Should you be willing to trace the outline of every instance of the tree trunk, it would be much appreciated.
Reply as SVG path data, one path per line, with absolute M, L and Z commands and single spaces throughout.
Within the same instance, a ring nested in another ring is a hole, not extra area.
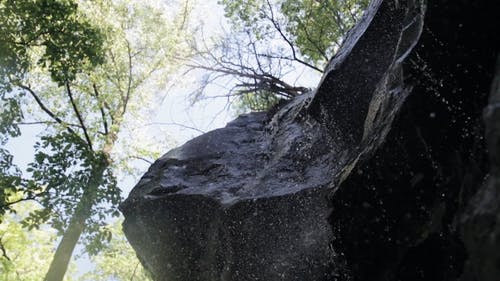
M 47 273 L 43 281 L 62 281 L 67 270 L 71 257 L 81 235 L 85 229 L 86 225 L 85 224 L 86 220 L 91 216 L 91 210 L 96 198 L 97 190 L 102 180 L 103 174 L 108 165 L 106 164 L 96 168 L 87 186 L 87 188 L 84 192 L 80 201 L 77 206 L 68 226 L 57 248 Z

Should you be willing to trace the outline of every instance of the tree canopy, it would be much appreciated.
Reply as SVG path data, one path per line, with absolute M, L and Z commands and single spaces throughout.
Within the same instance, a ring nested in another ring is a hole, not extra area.
M 17 83 L 23 79 L 31 67 L 35 64 L 47 69 L 51 76 L 52 80 L 61 85 L 76 78 L 76 74 L 82 72 L 85 67 L 91 67 L 103 63 L 104 59 L 103 44 L 104 38 L 103 33 L 89 22 L 77 9 L 78 5 L 72 1 L 2 0 L 0 4 L 0 19 L 2 23 L 0 30 L 0 47 L 2 51 L 0 55 L 0 62 L 2 66 L 0 74 L 1 86 L 9 88 L 12 83 Z M 33 52 L 36 48 L 39 56 L 33 60 Z
M 37 68 L 44 68 L 52 81 L 59 85 L 74 80 L 77 74 L 83 71 L 83 67 L 93 67 L 104 62 L 103 47 L 104 35 L 85 19 L 78 15 L 76 3 L 65 1 L 26 1 L 6 0 L 0 2 L 0 20 L 2 24 L 0 28 L 0 88 L 1 112 L 2 120 L 0 125 L 1 143 L 5 144 L 9 137 L 15 137 L 20 135 L 19 123 L 24 119 L 22 104 L 25 100 L 24 93 L 29 87 L 23 84 L 31 70 Z M 0 198 L 5 203 L 1 205 L 0 212 L 2 213 L 12 205 L 5 202 L 10 193 L 15 193 L 20 187 L 25 186 L 26 198 L 33 198 L 36 188 L 33 181 L 25 181 L 20 179 L 20 171 L 12 166 L 12 156 L 4 149 L 0 149 L 2 174 L 1 181 L 3 187 Z M 52 113 L 42 102 L 38 96 L 33 96 L 42 110 L 46 111 L 55 122 L 63 122 L 60 118 Z

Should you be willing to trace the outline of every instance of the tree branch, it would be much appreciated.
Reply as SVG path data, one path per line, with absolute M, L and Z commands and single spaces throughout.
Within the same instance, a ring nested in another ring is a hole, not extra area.
M 69 98 L 75 114 L 77 118 L 78 119 L 82 129 L 83 130 L 86 141 L 91 151 L 92 150 L 93 151 L 92 143 L 83 119 L 79 111 L 75 102 L 70 88 L 69 81 L 66 81 L 66 87 Z
M 189 13 L 189 1 L 185 1 L 185 4 L 183 10 L 181 23 L 179 27 L 179 30 L 184 30 L 186 28 L 186 24 Z
M 139 265 L 140 265 L 140 261 L 139 263 L 138 261 L 134 269 L 134 270 L 130 279 L 130 281 L 133 281 L 135 277 L 136 273 L 137 270 Z
M 5 249 L 2 239 L 3 239 L 3 235 L 1 238 L 0 236 L 0 249 L 2 252 L 2 256 L 9 261 L 11 261 L 10 257 L 7 254 L 6 247 Z
M 110 76 L 108 72 L 105 72 L 105 74 L 106 78 L 114 84 L 119 93 L 122 100 L 124 99 L 124 94 L 121 83 L 121 79 L 120 75 L 115 75 L 116 77 L 116 79 Z M 111 59 L 111 60 L 113 63 L 114 68 L 117 73 L 121 73 L 120 68 L 114 54 L 111 49 L 109 52 L 109 56 Z
M 237 92 L 244 92 L 248 93 L 257 91 L 258 90 L 267 90 L 275 93 L 284 97 L 289 98 L 296 96 L 308 91 L 308 89 L 303 87 L 296 87 L 288 84 L 276 77 L 270 74 L 266 73 L 250 73 L 240 72 L 236 70 L 222 67 L 223 68 L 212 67 L 200 65 L 189 65 L 189 66 L 214 72 L 223 73 L 221 74 L 245 78 L 253 81 L 253 83 L 243 81 L 237 85 L 237 87 L 244 88 L 251 88 L 251 91 L 241 90 Z
M 35 194 L 32 196 L 31 196 L 24 198 L 19 199 L 14 201 L 6 202 L 2 203 L 0 206 L 0 208 L 3 208 L 8 207 L 21 202 L 26 201 L 35 201 L 39 203 L 41 202 L 36 199 L 38 199 L 37 197 L 44 193 L 42 192 Z
M 125 38 L 127 48 L 128 62 L 129 73 L 128 74 L 128 81 L 127 90 L 125 96 L 123 100 L 123 110 L 122 115 L 126 114 L 127 107 L 130 97 L 132 85 L 133 76 L 132 75 L 132 66 L 133 68 L 131 50 L 129 41 Z
M 57 122 L 53 121 L 35 121 L 31 122 L 24 122 L 12 123 L 15 125 L 47 125 L 58 124 Z M 76 127 L 81 128 L 81 126 L 77 124 L 68 123 L 64 123 L 68 126 Z
M 20 126 L 27 125 L 25 126 L 34 125 L 51 125 L 58 124 L 57 122 L 53 121 L 35 121 L 31 122 L 23 122 L 14 123 L 12 124 Z M 66 123 L 67 126 L 82 129 L 81 125 L 77 124 L 70 123 Z M 97 131 L 98 134 L 102 135 L 106 135 L 105 133 L 101 131 Z
M 47 108 L 35 92 L 28 86 L 22 85 L 23 84 L 18 84 L 19 87 L 29 92 L 31 95 L 35 100 L 39 107 L 51 118 L 57 123 L 65 127 L 70 133 L 75 134 L 76 134 L 75 131 L 70 128 L 70 124 L 64 121 L 55 115 L 51 110 Z
M 321 48 L 321 46 L 318 46 L 317 42 L 314 41 L 308 29 L 306 24 L 304 24 L 300 21 L 299 20 L 299 25 L 300 23 L 303 27 L 304 32 L 306 36 L 306 38 L 311 44 L 314 48 L 314 50 L 320 54 L 326 62 L 328 62 L 330 58 L 327 56 L 325 52 L 326 48 Z M 332 43 L 336 46 L 338 47 L 339 45 L 336 39 Z
M 105 112 L 103 106 L 103 102 L 100 101 L 99 94 L 97 87 L 95 83 L 93 83 L 93 86 L 94 94 L 97 100 L 99 107 L 101 115 L 103 122 L 104 131 L 104 135 L 108 135 L 109 131 L 108 130 L 108 125 Z
M 139 156 L 138 156 L 133 155 L 129 156 L 129 158 L 141 160 L 149 164 L 153 164 L 153 161 L 150 160 L 146 158 Z
M 206 131 L 201 130 L 197 128 L 185 125 L 180 123 L 172 122 L 152 122 L 154 123 L 149 123 L 144 126 L 153 125 L 159 125 L 174 126 L 178 126 L 187 129 L 193 130 L 198 132 L 202 134 L 206 133 Z
M 274 27 L 278 32 L 282 38 L 289 46 L 292 52 L 293 59 L 300 63 L 304 65 L 321 73 L 324 71 L 320 69 L 315 66 L 308 63 L 298 58 L 293 44 L 286 36 L 279 25 L 276 21 L 273 10 L 272 6 L 269 1 L 270 0 L 266 0 L 268 7 L 270 11 L 270 17 L 268 18 L 271 22 Z

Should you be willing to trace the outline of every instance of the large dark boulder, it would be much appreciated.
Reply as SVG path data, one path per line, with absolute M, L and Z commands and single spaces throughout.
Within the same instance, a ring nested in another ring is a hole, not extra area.
M 497 1 L 431 1 L 426 9 L 423 1 L 373 0 L 364 17 L 349 34 L 338 54 L 331 60 L 316 91 L 294 99 L 274 113 L 254 113 L 241 116 L 223 128 L 207 133 L 167 153 L 154 163 L 121 206 L 125 216 L 124 231 L 142 262 L 157 280 L 182 281 L 249 280 L 319 280 L 496 280 L 500 248 L 498 156 L 491 156 L 490 168 L 484 137 L 485 133 L 482 112 L 487 104 L 499 44 L 493 40 L 500 33 Z M 487 111 L 489 150 L 492 155 L 500 150 L 499 140 L 498 95 L 493 94 Z
M 468 257 L 462 278 L 463 281 L 468 280 L 494 281 L 499 279 L 500 273 L 500 55 L 497 60 L 496 69 L 496 73 L 491 87 L 491 91 L 488 105 L 484 111 L 484 117 L 486 128 L 486 142 L 489 153 L 490 167 L 489 173 L 486 177 L 485 181 L 472 199 L 468 201 L 467 209 L 461 217 L 461 223 L 462 237 Z
M 405 78 L 414 88 L 402 108 L 383 144 L 371 158 L 358 165 L 333 196 L 333 210 L 330 218 L 336 238 L 332 247 L 341 253 L 356 280 L 471 280 L 499 280 L 499 212 L 498 182 L 492 187 L 493 172 L 489 172 L 488 150 L 485 146 L 485 134 L 483 116 L 495 71 L 495 64 L 499 51 L 500 18 L 496 15 L 500 9 L 500 1 L 437 1 L 428 2 L 424 29 L 419 43 L 405 63 Z M 490 144 L 489 153 L 498 160 L 498 138 L 495 144 Z M 499 133 L 498 123 L 490 122 L 490 132 Z M 483 185 L 489 173 L 490 183 Z M 492 111 L 490 105 L 487 116 L 493 116 Z M 496 133 L 489 133 L 488 140 Z

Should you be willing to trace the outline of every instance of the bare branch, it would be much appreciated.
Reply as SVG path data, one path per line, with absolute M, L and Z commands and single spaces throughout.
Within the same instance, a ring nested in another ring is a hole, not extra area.
M 136 273 L 137 270 L 140 264 L 140 262 L 137 262 L 137 263 L 132 274 L 130 278 L 130 281 L 133 281 L 135 277 Z
M 253 81 L 253 84 L 247 81 L 237 84 L 238 87 L 243 88 L 240 92 L 244 93 L 248 93 L 258 91 L 266 90 L 283 96 L 289 98 L 302 94 L 308 91 L 308 89 L 303 87 L 298 87 L 292 86 L 288 84 L 276 77 L 270 74 L 264 73 L 252 73 L 242 72 L 233 69 L 212 67 L 200 65 L 193 65 L 192 67 L 233 76 L 246 78 Z M 246 90 L 251 89 L 250 92 Z
M 27 125 L 25 126 L 36 125 L 54 125 L 58 124 L 57 122 L 53 121 L 35 121 L 31 122 L 24 122 L 12 123 L 15 125 L 22 126 Z M 81 125 L 77 124 L 70 123 L 66 123 L 65 125 L 71 127 L 82 129 Z M 97 133 L 102 135 L 106 135 L 105 133 L 101 131 L 97 131 Z
M 282 39 L 278 37 L 277 31 L 272 28 L 272 32 L 278 40 L 287 39 L 287 43 L 281 45 L 277 51 L 274 47 L 261 45 L 262 42 L 246 29 L 236 34 L 231 33 L 215 47 L 207 47 L 207 41 L 202 40 L 204 49 L 196 52 L 195 58 L 183 63 L 188 68 L 187 73 L 194 69 L 201 70 L 206 73 L 198 89 L 192 93 L 196 95 L 196 100 L 200 96 L 204 98 L 223 97 L 230 101 L 232 97 L 241 97 L 251 94 L 256 94 L 256 98 L 266 100 L 267 95 L 273 95 L 279 98 L 287 99 L 304 93 L 310 89 L 288 84 L 282 78 L 299 65 L 304 65 L 297 56 L 293 47 L 292 52 L 288 52 L 288 46 L 294 47 L 292 42 L 288 40 L 283 32 L 281 32 Z M 228 89 L 228 94 L 208 97 L 202 96 L 208 85 L 213 85 Z M 281 31 L 278 23 L 274 22 L 276 29 Z M 284 47 L 286 54 L 281 56 Z M 274 20 L 274 14 L 268 17 Z M 313 69 L 309 65 L 303 68 Z M 224 81 L 223 76 L 230 79 Z M 316 71 L 321 72 L 317 67 Z
M 187 129 L 193 130 L 198 132 L 202 134 L 206 133 L 206 131 L 201 130 L 197 128 L 186 125 L 180 123 L 174 122 L 152 122 L 154 123 L 150 123 L 146 124 L 146 126 L 151 125 L 159 125 L 174 126 L 178 126 Z
M 148 163 L 149 164 L 153 164 L 153 161 L 150 160 L 146 158 L 139 156 L 132 155 L 130 156 L 129 157 L 129 158 L 141 160 Z

